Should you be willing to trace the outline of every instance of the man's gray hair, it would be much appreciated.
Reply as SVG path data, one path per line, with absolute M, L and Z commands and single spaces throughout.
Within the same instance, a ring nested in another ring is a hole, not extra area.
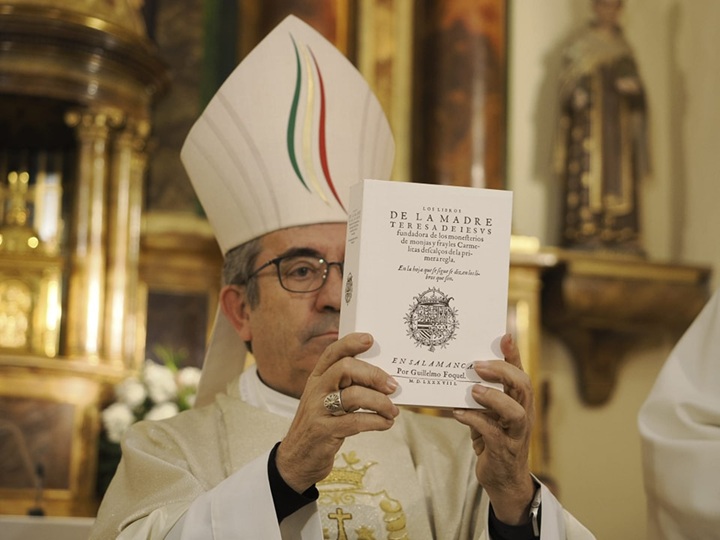
M 255 308 L 259 302 L 259 289 L 255 280 L 248 279 L 253 273 L 258 256 L 262 248 L 262 242 L 260 238 L 256 238 L 238 246 L 228 251 L 225 257 L 222 274 L 223 285 L 233 284 L 245 287 L 245 296 L 250 307 Z

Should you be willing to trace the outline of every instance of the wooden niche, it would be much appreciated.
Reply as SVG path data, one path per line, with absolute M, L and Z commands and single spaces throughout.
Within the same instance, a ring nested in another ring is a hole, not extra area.
M 636 343 L 639 337 L 664 332 L 679 336 L 699 313 L 709 297 L 710 269 L 706 267 L 652 262 L 639 257 L 564 250 L 554 250 L 558 263 L 545 273 L 542 302 L 543 308 L 543 323 L 563 340 L 573 355 L 577 370 L 580 395 L 584 402 L 590 405 L 602 405 L 609 399 L 615 386 L 618 370 L 629 349 Z

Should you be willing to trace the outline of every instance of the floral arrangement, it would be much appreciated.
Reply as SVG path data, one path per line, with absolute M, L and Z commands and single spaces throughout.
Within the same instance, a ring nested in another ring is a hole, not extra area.
M 158 348 L 155 353 L 163 360 L 164 366 L 151 360 L 146 360 L 139 375 L 126 378 L 115 387 L 115 401 L 102 411 L 101 415 L 104 434 L 110 443 L 119 443 L 126 430 L 134 423 L 141 420 L 158 420 L 171 417 L 193 406 L 199 382 L 201 370 L 195 367 L 178 368 L 178 354 L 174 354 L 166 349 Z
M 145 361 L 139 374 L 125 379 L 114 387 L 115 400 L 101 412 L 102 430 L 98 443 L 98 466 L 96 486 L 96 494 L 100 499 L 105 492 L 116 470 L 121 457 L 120 442 L 125 431 L 134 423 L 141 420 L 158 420 L 171 417 L 193 406 L 197 392 L 201 370 L 195 367 L 177 367 L 186 356 L 185 352 L 175 353 L 166 348 L 159 347 L 154 350 L 157 357 L 163 361 L 163 365 L 149 359 Z

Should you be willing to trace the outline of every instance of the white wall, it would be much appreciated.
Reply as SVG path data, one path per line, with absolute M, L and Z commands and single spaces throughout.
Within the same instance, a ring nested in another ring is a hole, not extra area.
M 622 21 L 626 36 L 634 48 L 649 99 L 653 177 L 643 186 L 642 217 L 645 247 L 651 259 L 712 266 L 714 287 L 720 283 L 720 104 L 716 93 L 720 87 L 720 3 L 716 0 L 627 0 Z M 560 342 L 551 335 L 544 335 L 541 376 L 551 382 L 552 400 L 549 416 L 552 455 L 551 472 L 559 483 L 562 502 L 600 538 L 634 539 L 645 538 L 645 508 L 636 422 L 637 412 L 677 336 L 658 336 L 639 344 L 625 360 L 619 374 L 619 383 L 608 405 L 589 409 L 578 400 L 571 356 Z M 539 237 L 544 245 L 554 245 L 558 240 L 560 189 L 552 174 L 551 152 L 557 108 L 555 86 L 559 65 L 559 47 L 570 32 L 590 19 L 590 0 L 513 0 L 510 8 L 508 168 L 509 187 L 515 191 L 514 233 Z

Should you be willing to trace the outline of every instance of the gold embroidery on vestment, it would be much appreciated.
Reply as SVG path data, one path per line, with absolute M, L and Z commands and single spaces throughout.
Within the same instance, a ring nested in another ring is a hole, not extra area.
M 319 506 L 327 508 L 322 514 L 324 520 L 323 535 L 326 540 L 380 540 L 384 528 L 386 540 L 405 540 L 409 538 L 406 528 L 407 522 L 401 502 L 389 496 L 386 490 L 374 492 L 367 490 L 365 486 L 365 476 L 376 463 L 371 461 L 363 464 L 354 452 L 340 454 L 336 459 L 336 463 L 329 475 L 317 485 L 320 495 L 318 501 Z M 338 465 L 337 460 L 342 460 L 345 465 Z

